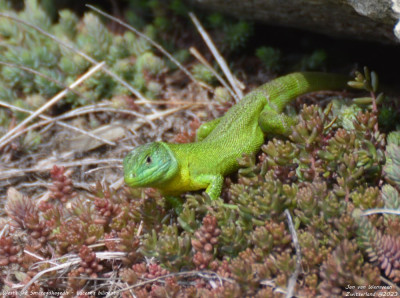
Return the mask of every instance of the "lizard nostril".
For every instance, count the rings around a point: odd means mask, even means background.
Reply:
[[[127,178],[132,179],[136,177],[136,174],[134,173],[128,173],[126,176]]]

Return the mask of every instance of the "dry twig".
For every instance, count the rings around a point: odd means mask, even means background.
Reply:
[[[237,97],[236,96],[234,92],[227,83],[214,69],[202,55],[198,52],[196,48],[192,47],[189,50],[192,55],[196,57],[199,61],[209,69],[222,85],[226,88],[233,98]]]
[[[37,116],[42,119],[50,121],[50,124],[53,120],[55,124],[56,124],[61,126],[78,132],[88,136],[106,144],[114,146],[117,144],[115,142],[109,141],[90,132],[86,131],[85,130],[71,125],[60,121],[58,121],[48,116],[42,115]],[[4,102],[0,101],[0,106],[6,107],[10,109],[30,114],[33,114],[34,112],[29,110],[18,107]]]
[[[60,100],[68,93],[68,89],[65,89],[60,92],[47,102],[41,107],[32,114],[26,118],[20,123],[3,136],[0,139],[0,149],[1,149],[12,140],[16,137],[15,133],[28,123]],[[76,87],[84,81],[90,77],[101,68],[103,67],[105,63],[101,62],[90,69],[83,75],[70,85],[69,89],[72,89]]]
[[[217,48],[216,48],[208,34],[202,26],[195,15],[192,13],[188,13],[191,18],[197,29],[203,38],[210,50],[214,56],[231,85],[234,90],[236,94],[234,97],[236,102],[237,102],[243,97],[243,93],[237,85],[236,80],[229,68],[225,60],[219,52]]]

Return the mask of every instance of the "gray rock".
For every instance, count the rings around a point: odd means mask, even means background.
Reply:
[[[347,37],[386,43],[400,43],[400,25],[399,21],[400,13],[400,0],[191,0],[197,5],[210,8],[233,15],[238,17],[260,21],[270,24],[304,29],[333,36]]]

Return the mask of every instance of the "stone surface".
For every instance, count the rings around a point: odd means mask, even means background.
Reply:
[[[400,24],[398,23],[400,14],[400,0],[282,0],[190,0],[197,5],[213,9],[246,19],[251,19],[271,24],[299,28],[334,36],[347,37],[386,43],[400,43]]]
[[[398,20],[396,25],[394,29],[394,32],[398,40],[400,40],[400,0],[392,0],[393,3],[392,6],[393,11],[396,13]]]

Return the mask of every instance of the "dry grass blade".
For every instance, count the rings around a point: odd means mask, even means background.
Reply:
[[[8,143],[15,138],[15,133],[32,120],[56,103],[61,99],[68,93],[68,89],[64,89],[64,90],[60,92],[45,104],[33,113],[12,129],[1,138],[0,139],[0,150]],[[69,90],[74,88],[90,77],[102,67],[103,67],[105,63],[101,62],[90,69],[83,75],[70,85]]]
[[[194,56],[204,65],[208,68],[223,86],[228,90],[231,95],[231,96],[235,98],[236,96],[234,92],[226,82],[214,69],[202,55],[198,52],[196,48],[192,47],[191,47],[189,51]]]
[[[86,114],[90,113],[101,112],[106,112],[119,113],[131,115],[141,118],[147,122],[153,129],[157,128],[152,121],[174,113],[181,110],[184,110],[189,107],[197,103],[189,103],[185,102],[185,104],[179,107],[169,109],[162,111],[158,111],[154,113],[147,116],[137,112],[129,110],[123,109],[106,108],[106,104],[87,106],[71,111],[57,117],[54,117],[53,120],[57,121],[75,117]],[[50,121],[44,121],[37,124],[41,126],[48,124]]]
[[[25,25],[37,31],[55,41],[59,44],[84,58],[86,60],[95,65],[100,63],[83,52],[77,49],[73,46],[61,40],[37,26],[21,19],[11,15],[4,13],[0,13],[0,17],[4,17]],[[106,67],[103,67],[103,71],[105,72],[128,89],[131,92],[141,99],[147,99],[143,95],[124,80],[117,75]]]
[[[86,4],[86,6],[100,14],[116,22],[126,28],[130,30],[139,36],[143,38],[156,48],[176,65],[194,82],[200,85],[201,86],[203,86],[200,82],[196,80],[192,74],[167,51],[160,45],[154,41],[146,35],[142,33],[135,28],[127,24],[119,19],[112,16],[98,9],[91,5]]]
[[[82,261],[81,260],[78,256],[73,255],[69,255],[68,257],[68,261],[64,263],[55,266],[41,271],[36,274],[24,287],[21,291],[21,293],[26,293],[31,285],[35,282],[40,279],[40,277],[47,273],[52,272],[57,272],[63,269],[69,268],[74,265],[78,264]],[[103,260],[120,259],[126,255],[125,253],[119,252],[96,252],[96,258]],[[49,260],[45,262],[49,264],[54,264],[54,260]],[[21,295],[20,293],[20,297],[22,297]]]
[[[99,141],[103,143],[105,143],[109,145],[115,146],[116,144],[115,142],[109,141],[94,134],[90,132],[86,131],[82,129],[57,120],[53,118],[43,115],[39,115],[38,117],[42,119],[48,120],[50,124],[53,120],[56,124],[61,126],[78,132],[82,134],[86,135]],[[31,114],[35,113],[32,111],[17,107],[4,102],[0,101],[0,106],[6,107],[10,109],[30,114]]]
[[[214,57],[217,61],[225,75],[230,83],[236,94],[236,96],[234,96],[236,102],[237,102],[243,97],[243,93],[237,85],[236,81],[225,60],[219,52],[217,48],[215,46],[208,34],[202,26],[195,15],[192,13],[188,13],[191,18],[197,29],[206,43],[212,53]]]
[[[54,272],[56,272],[63,269],[69,268],[69,267],[80,263],[80,258],[77,258],[72,261],[70,261],[66,263],[55,266],[39,272],[23,287],[20,293],[26,293],[30,286],[38,280],[39,280],[40,277],[47,273]],[[20,294],[19,297],[23,297],[22,294]]]
[[[11,67],[20,69],[26,71],[44,78],[49,81],[54,83],[59,86],[60,86],[65,89],[67,89],[75,94],[80,97],[85,99],[89,102],[90,100],[85,96],[79,92],[73,89],[69,89],[69,87],[61,82],[50,77],[38,71],[31,68],[25,66],[7,62],[1,61],[0,60],[0,64],[3,65]]]
[[[6,224],[6,226],[5,224],[3,228],[0,232],[0,238],[2,238],[5,234],[8,229],[9,229],[10,225],[8,224]]]
[[[118,109],[102,107],[97,107],[93,106],[90,108],[85,107],[82,109],[76,109],[69,112],[59,117],[55,118],[56,119],[64,117],[66,118],[75,117],[79,115],[88,114],[88,113],[105,112],[109,112],[127,114],[135,116],[140,118],[146,121],[153,129],[157,128],[157,126],[152,122],[151,121],[151,117],[150,117],[152,114],[148,116],[142,114],[131,110],[122,109]],[[156,114],[159,112],[155,112]]]
[[[0,180],[9,179],[13,177],[25,175],[26,173],[33,172],[45,172],[50,171],[53,167],[54,163],[50,162],[43,164],[43,160],[41,163],[34,167],[23,169],[17,169],[5,170],[3,168],[0,172]],[[106,163],[117,164],[121,164],[121,159],[105,159],[90,158],[86,159],[69,162],[60,162],[56,164],[60,167],[62,166],[66,168],[81,166],[96,165]],[[11,183],[13,182],[9,182],[9,184]]]
[[[36,259],[40,260],[40,262],[43,262],[45,259],[37,254],[34,253],[26,249],[24,249],[24,253],[29,255],[35,258]],[[56,265],[56,263],[52,262],[52,264]]]
[[[220,276],[216,273],[212,271],[185,271],[187,272],[182,272],[172,273],[161,276],[141,282],[117,291],[117,292],[114,293],[119,293],[135,288],[156,282],[171,277],[198,277],[210,280],[217,279],[219,280],[222,286],[222,281],[228,282],[230,283],[234,283],[234,280],[233,280],[229,278],[225,278]]]
[[[292,218],[288,209],[286,209],[284,213],[285,213],[286,217],[287,217],[288,225],[292,238],[293,243],[296,251],[296,266],[295,270],[289,280],[287,288],[287,292],[285,296],[287,298],[291,298],[293,295],[294,289],[300,272],[301,266],[301,250],[296,231],[294,227]]]
[[[159,119],[163,117],[177,112],[181,110],[184,110],[191,106],[190,102],[186,105],[166,110],[162,111],[158,111],[152,114],[145,116],[139,113],[133,111],[121,109],[103,108],[97,108],[91,105],[90,109],[85,107],[72,111],[60,116],[52,118],[51,120],[43,120],[17,132],[13,135],[11,140],[7,140],[7,142],[20,136],[31,130],[44,126],[53,122],[69,118],[76,117],[80,115],[96,112],[106,112],[104,111],[110,112],[123,113],[145,118],[144,119],[152,126],[153,129],[157,127],[150,121],[154,120]],[[5,172],[0,172],[0,180],[3,179],[2,176]]]
[[[386,284],[392,287],[391,289],[395,289],[397,293],[400,293],[400,287],[398,285],[391,281],[387,279],[382,276],[380,276],[380,280],[381,280]]]
[[[114,190],[117,190],[121,188],[125,183],[124,177],[120,177],[122,178],[117,179],[117,181],[116,181],[111,184],[110,183],[110,188]]]
[[[63,151],[86,152],[94,149],[99,147],[103,145],[103,143],[88,137],[84,135],[79,135],[72,138],[66,143],[61,147]],[[118,121],[113,121],[112,123],[106,124],[98,127],[92,130],[91,133],[98,136],[111,141],[116,141],[123,138],[126,133],[126,129],[123,123]]]
[[[286,296],[287,291],[284,289],[277,286],[275,280],[273,279],[269,279],[271,280],[262,280],[260,283],[261,285],[273,288],[274,292],[279,293],[285,294]],[[300,297],[302,296],[297,296]]]
[[[387,214],[400,215],[400,210],[390,209],[380,208],[376,208],[378,209],[371,209],[363,211],[362,216],[367,216],[377,214]]]
[[[168,104],[169,105],[188,105],[195,106],[197,105],[202,106],[219,105],[219,103],[202,101],[192,102],[189,103],[188,101],[175,100],[171,99],[172,100],[162,100],[152,101],[144,100],[146,101],[139,100],[134,103],[139,105],[143,104],[162,105]]]
[[[152,114],[147,117],[151,120],[153,120],[158,119],[163,117],[177,112],[181,110],[185,110],[187,108],[191,106],[191,104],[187,104],[187,105],[182,106],[166,110],[157,112],[157,113]]]

